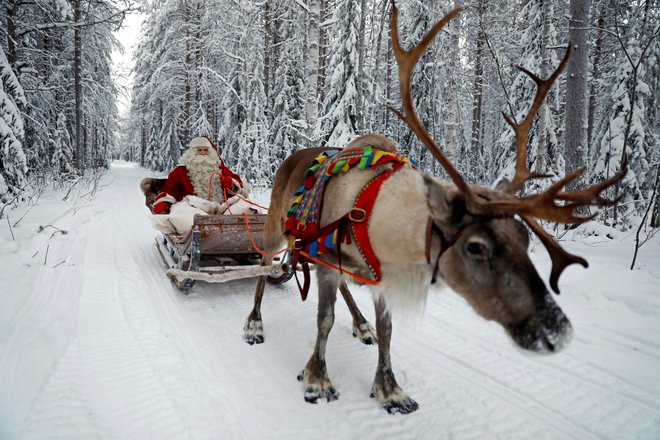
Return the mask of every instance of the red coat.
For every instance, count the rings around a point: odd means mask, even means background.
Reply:
[[[168,176],[167,180],[161,191],[155,198],[154,213],[160,213],[170,210],[168,206],[182,200],[185,196],[192,195],[196,195],[200,197],[206,198],[206,194],[196,194],[195,189],[188,175],[188,171],[185,166],[181,165],[175,168]],[[221,162],[219,166],[219,170],[223,175],[222,181],[223,187],[230,189],[233,183],[231,179],[236,180],[242,188],[243,184],[241,178]],[[169,205],[163,206],[167,203]]]

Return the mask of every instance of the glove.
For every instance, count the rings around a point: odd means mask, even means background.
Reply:
[[[233,179],[231,177],[227,176],[223,176],[222,179],[222,184],[223,188],[227,189],[231,189],[233,187],[234,183]]]
[[[155,205],[154,204],[153,213],[156,214],[165,214],[169,213],[170,208],[170,204],[166,202],[160,202]]]

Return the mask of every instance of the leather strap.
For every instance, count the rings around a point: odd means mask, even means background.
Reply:
[[[319,229],[313,233],[307,236],[303,239],[299,238],[295,239],[292,251],[292,265],[301,296],[301,300],[305,301],[307,297],[310,285],[310,277],[309,260],[300,254],[300,251],[305,249],[308,244],[324,236],[328,235],[336,230],[338,231],[337,244],[337,252],[340,256],[340,244],[343,238],[342,234],[345,229],[344,224],[348,221],[350,212],[340,218]],[[296,269],[298,263],[301,263],[304,280],[301,286]],[[340,267],[341,269],[341,263],[339,259]]]
[[[357,197],[353,208],[343,216],[303,238],[295,238],[292,253],[292,263],[294,270],[298,263],[302,266],[303,278],[303,284],[299,281],[297,273],[294,272],[303,302],[307,297],[310,285],[310,272],[308,259],[300,254],[310,243],[337,230],[337,239],[336,250],[340,274],[344,272],[341,265],[341,244],[345,239],[350,245],[350,235],[346,230],[346,225],[350,223],[356,246],[373,275],[375,281],[379,282],[382,277],[380,262],[372,248],[368,230],[368,222],[376,199],[382,185],[399,167],[389,169],[377,175],[363,187]],[[430,238],[430,228],[428,233]],[[430,260],[430,254],[427,258]]]
[[[382,185],[395,171],[392,169],[388,169],[375,177],[364,187],[358,196],[354,205],[352,212],[357,213],[364,213],[363,219],[351,219],[351,226],[357,247],[366,263],[373,275],[376,281],[380,281],[382,277],[380,262],[374,252],[369,238],[368,223],[375,201]]]

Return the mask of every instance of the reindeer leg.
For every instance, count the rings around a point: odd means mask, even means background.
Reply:
[[[339,289],[344,299],[353,318],[353,336],[358,338],[363,344],[370,345],[377,343],[377,339],[375,330],[362,314],[354,300],[352,295],[345,281],[343,279],[339,285]]]
[[[255,344],[260,344],[264,342],[264,338],[263,325],[260,310],[265,288],[267,276],[258,276],[255,292],[254,303],[253,308],[246,321],[244,328],[244,333],[243,337],[246,342],[251,345]],[[264,262],[262,265],[269,264]]]
[[[260,344],[264,342],[264,337],[263,324],[260,310],[266,284],[267,276],[259,276],[256,283],[253,309],[249,315],[244,326],[244,333],[243,338],[249,345]],[[276,251],[283,241],[283,233],[280,220],[277,216],[270,212],[266,218],[266,222],[264,226],[264,249],[266,253],[262,259],[261,266],[267,266],[272,264],[273,257],[268,255]]]
[[[304,383],[304,397],[307,402],[316,403],[319,398],[326,398],[328,402],[338,399],[339,395],[328,377],[325,356],[327,340],[335,319],[334,310],[336,299],[336,293],[338,281],[338,277],[334,271],[319,266],[317,273],[319,298],[318,303],[317,328],[317,338],[314,351],[305,368],[297,378]]]
[[[376,325],[378,340],[379,353],[377,370],[371,393],[371,397],[376,399],[390,414],[407,414],[413,412],[418,409],[418,404],[405,393],[398,385],[391,367],[390,352],[390,345],[392,329],[391,318],[391,314],[387,310],[383,299],[379,298],[375,302],[376,316]]]

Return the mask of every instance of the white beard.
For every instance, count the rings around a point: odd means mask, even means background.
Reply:
[[[188,176],[193,186],[196,196],[216,202],[224,202],[224,197],[220,176],[220,160],[216,150],[209,150],[209,155],[197,155],[194,149],[188,149],[181,157],[179,164],[185,166],[187,170]],[[218,173],[212,180],[212,186],[213,194],[209,195],[210,185],[210,178],[213,173]]]

